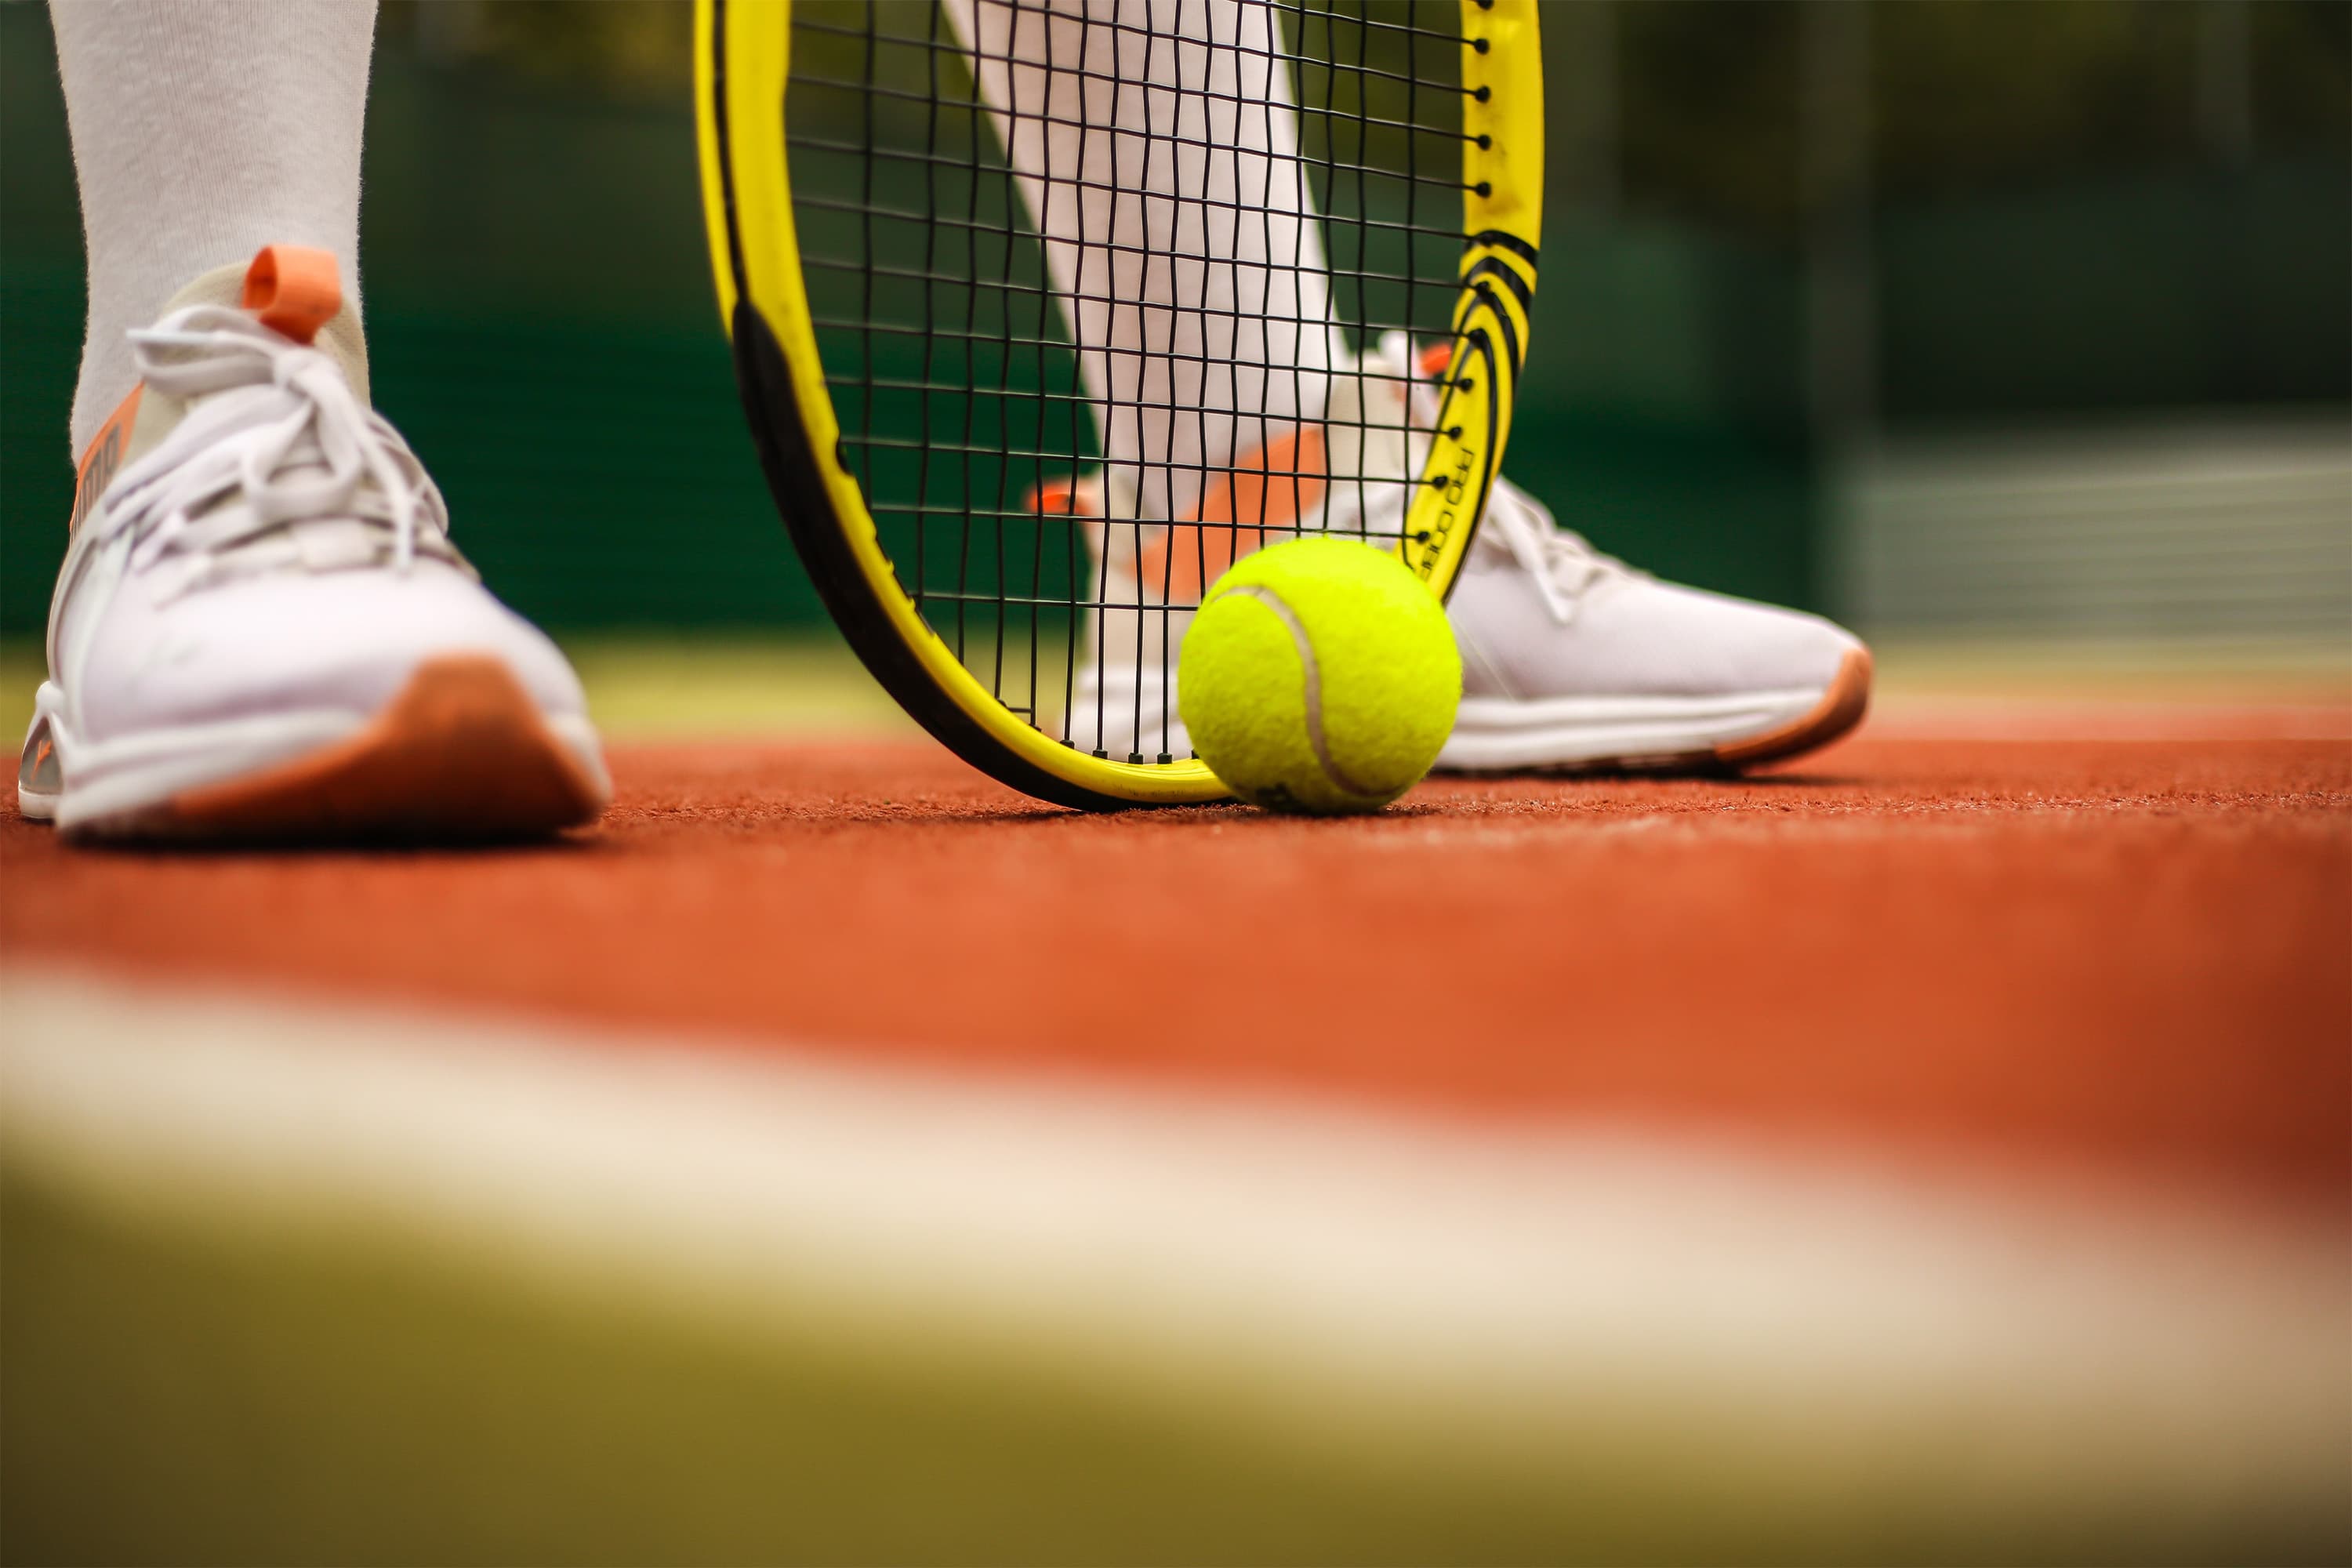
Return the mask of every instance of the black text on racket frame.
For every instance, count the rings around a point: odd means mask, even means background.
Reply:
[[[923,276],[926,321],[847,328],[862,376],[828,378],[819,331],[843,335],[843,321],[818,316],[799,237],[794,192],[787,114],[793,91],[858,104],[865,184],[830,209],[865,226],[865,296],[876,293],[874,165],[889,159],[976,180],[1003,174],[970,148],[965,169],[937,154],[941,99],[934,63],[929,95],[877,87],[877,56],[917,41],[878,34],[875,13],[922,14],[934,57],[953,44],[930,4],[825,7],[804,0],[697,0],[697,103],[705,207],[720,303],[733,345],[740,389],[766,476],[790,533],[830,614],[878,682],[931,734],[974,766],[1040,799],[1091,809],[1218,801],[1228,794],[1197,759],[1126,760],[1078,749],[1041,725],[1040,649],[1048,616],[1124,609],[1171,616],[1183,605],[1113,605],[1078,593],[1076,545],[1054,604],[1044,534],[1029,536],[1034,560],[1027,595],[971,593],[926,588],[925,526],[950,528],[965,574],[985,521],[1003,565],[1007,511],[976,511],[941,509],[934,519],[922,477],[909,507],[872,503],[851,457],[862,453],[868,484],[889,482],[891,449],[873,430],[872,405],[899,384],[874,373],[876,336],[922,340],[926,374],[911,381],[924,411],[920,438],[899,442],[910,465],[959,444],[933,430],[932,404],[931,343],[954,337],[929,319],[936,277]],[[1356,134],[1357,163],[1302,149],[1300,163],[1327,175],[1334,199],[1352,170],[1357,195],[1398,175],[1366,167],[1370,137],[1400,134],[1409,154],[1428,128],[1333,103],[1349,92],[1362,106],[1378,91],[1459,107],[1443,139],[1460,144],[1459,166],[1412,177],[1459,192],[1458,260],[1422,284],[1364,263],[1366,235],[1411,246],[1442,227],[1320,214],[1328,230],[1358,225],[1358,268],[1333,262],[1334,287],[1426,289],[1448,314],[1428,336],[1452,335],[1438,415],[1397,549],[1439,594],[1448,593],[1502,458],[1526,349],[1538,255],[1543,163],[1541,80],[1536,0],[1274,0],[1296,40],[1295,66],[1322,79],[1328,101],[1298,108]],[[932,142],[922,152],[877,153],[875,100],[886,114],[928,111]],[[866,67],[861,81],[793,68],[795,30]],[[1432,79],[1368,65],[1369,40],[1427,63],[1444,47]],[[1008,691],[1007,628],[1026,609],[1027,685]],[[1085,433],[1074,431],[1064,450],[1016,452],[1065,471],[1082,458]],[[798,153],[811,165],[857,148],[809,135]],[[1352,37],[1356,60],[1309,55],[1315,27],[1328,45]],[[971,654],[968,609],[993,637],[994,661]],[[858,427],[845,437],[835,398],[845,389],[859,394]],[[1013,282],[1010,247],[998,289],[1013,300],[1041,290]],[[1059,651],[1065,693],[1080,647],[1075,629]],[[967,333],[950,346],[971,362],[987,334]],[[1034,340],[999,336],[1050,353],[1043,309]],[[969,426],[971,405],[1005,391],[961,387]],[[1048,389],[1018,393],[1041,407],[1070,397]],[[1071,519],[1034,518],[1034,527],[1076,535]],[[1456,22],[1450,37],[1419,21],[1434,11]],[[967,97],[946,111],[977,121]],[[968,278],[961,299],[977,300],[982,281]],[[905,226],[910,214],[884,211],[883,223]],[[895,537],[887,540],[876,511],[889,514]]]

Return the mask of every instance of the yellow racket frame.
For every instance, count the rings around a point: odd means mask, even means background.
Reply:
[[[1097,757],[1062,743],[1009,708],[961,662],[898,579],[859,485],[846,467],[803,278],[790,184],[784,117],[791,40],[790,0],[696,0],[696,100],[704,205],[720,309],[735,348],[739,380],[771,485],[830,611],[877,679],[936,737],[977,767],[1037,797],[1084,808],[1207,803],[1230,795],[1198,759],[1138,764]],[[1399,553],[1441,596],[1449,592],[1502,459],[1525,356],[1539,253],[1544,165],[1542,82],[1537,0],[1461,0],[1466,236],[1445,401]]]

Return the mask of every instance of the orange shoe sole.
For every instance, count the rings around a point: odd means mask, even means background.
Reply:
[[[452,656],[422,665],[394,700],[360,731],[341,742],[257,773],[183,792],[159,805],[79,826],[77,832],[96,837],[235,841],[347,841],[472,842],[537,837],[594,820],[606,803],[606,787],[554,733],[506,665],[488,656]]]
[[[1713,747],[1714,757],[1726,765],[1739,767],[1795,756],[1822,747],[1853,731],[1867,711],[1873,677],[1873,660],[1867,649],[1858,647],[1845,655],[1831,685],[1816,707],[1793,722],[1765,733]]]

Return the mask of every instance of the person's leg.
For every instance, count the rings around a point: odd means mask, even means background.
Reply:
[[[361,153],[375,10],[374,0],[58,0],[52,16],[81,198],[89,267],[88,333],[72,415],[71,450],[79,456],[138,379],[127,333],[152,323],[167,301],[201,272],[247,261],[267,244],[295,244],[331,252],[355,309]]]
[[[81,474],[49,635],[49,669],[19,763],[18,809],[76,834],[226,837],[475,837],[541,832],[593,817],[610,791],[578,681],[557,647],[489,595],[448,540],[445,504],[422,464],[371,405],[354,299],[361,143],[373,15],[370,0],[156,0],[147,5],[66,0],[53,10],[89,243],[89,336],[72,420]]]
[[[1194,475],[1266,453],[1323,449],[1311,427],[1290,447],[1284,432],[1321,419],[1336,391],[1395,393],[1421,374],[1402,335],[1354,361],[1334,330],[1316,213],[1299,155],[1278,7],[1238,0],[948,0],[1047,255],[1103,428],[1111,479],[1092,504],[1112,521],[1088,530],[1105,554],[1104,601],[1189,605],[1206,584],[1119,520],[1182,521],[1203,498]],[[1842,735],[1862,716],[1870,684],[1869,655],[1851,635],[1818,618],[1662,584],[1597,553],[1517,488],[1498,482],[1449,608],[1466,662],[1462,720],[1439,764],[1463,770],[1621,766],[1713,768],[1794,755]],[[1067,727],[1074,745],[1146,759],[1190,748],[1175,712],[1171,653],[1188,614],[1110,608],[1100,611]],[[1357,475],[1337,446],[1349,417],[1333,405],[1332,504],[1347,498],[1347,480],[1404,471],[1401,447],[1372,461],[1368,404]],[[1408,423],[1433,420],[1435,391],[1424,384],[1410,395],[1431,405]],[[1298,485],[1292,493],[1308,503],[1322,487]],[[1302,505],[1301,527],[1327,525]]]
[[[1188,516],[1218,470],[1323,414],[1332,373],[1346,358],[1332,316],[1323,248],[1307,177],[1276,8],[1230,0],[948,0],[945,10],[973,58],[976,76],[1045,252],[1097,416],[1108,462],[1136,518],[1162,521]]]

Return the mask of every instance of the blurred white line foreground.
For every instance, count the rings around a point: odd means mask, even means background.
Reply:
[[[1616,1437],[1874,1504],[1874,1489],[1928,1486],[1947,1506],[2034,1513],[2127,1510],[2148,1525],[2254,1508],[2341,1517],[2346,1489],[2352,1289],[2345,1238],[2306,1218],[2207,1209],[2175,1194],[2059,1192],[2026,1180],[1588,1126],[1486,1129],[1269,1100],[875,1069],[728,1042],[628,1040],[567,1030],[168,991],[22,968],[7,973],[0,1037],[0,1149],[19,1170],[175,1221],[326,1230],[361,1219],[533,1289],[678,1310],[744,1334],[820,1323],[859,1340],[961,1346],[1314,1441],[1374,1442],[1532,1479]]]

